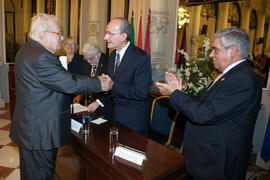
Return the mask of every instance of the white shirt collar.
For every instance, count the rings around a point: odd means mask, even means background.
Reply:
[[[120,56],[120,62],[121,62],[123,57],[125,53],[125,52],[130,44],[130,41],[128,41],[128,42],[120,51],[116,51],[116,55],[118,52]]]
[[[245,61],[245,59],[241,59],[243,60],[240,60],[230,65],[224,70],[223,69],[223,74],[227,73],[227,72],[237,65],[244,61]]]

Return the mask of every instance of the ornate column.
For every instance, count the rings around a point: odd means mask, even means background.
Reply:
[[[44,0],[37,0],[37,14],[42,13],[46,12],[45,11],[45,6],[44,8],[45,3],[44,5]],[[56,0],[56,2],[57,2],[57,1]]]
[[[115,17],[124,17],[124,16],[125,0],[111,0],[111,19]]]
[[[63,19],[63,10],[62,3],[63,5],[63,0],[57,0],[56,3],[55,8],[56,6],[55,10],[55,14],[58,19],[59,26],[62,28],[63,21],[62,17]]]
[[[78,29],[77,31],[78,23],[79,23],[78,20],[78,15],[79,5],[77,0],[70,0],[70,6],[71,4],[70,10],[70,14],[71,12],[72,16],[70,16],[70,28],[69,26],[70,32],[70,36],[74,38],[77,42],[77,37],[78,31],[77,33]]]
[[[221,30],[222,29],[227,28],[228,17],[229,9],[229,3],[227,2],[223,3],[218,3],[218,7],[217,22],[217,31]]]
[[[0,4],[0,25],[1,23],[0,32],[0,66],[4,63],[6,63],[6,59],[5,56],[6,58],[5,43],[5,21],[4,16],[5,18],[4,9],[4,1],[1,1]],[[0,97],[1,99],[1,95]]]
[[[266,42],[264,53],[266,55],[268,56],[266,57],[270,57],[270,29],[270,25],[268,25],[268,29],[269,29],[268,31],[267,38],[265,42]]]
[[[68,31],[68,15],[69,17],[68,11],[69,7],[68,9],[68,0],[57,0],[56,3],[56,16],[58,19],[60,27],[61,28],[63,32],[63,36],[66,37],[67,37]]]
[[[199,36],[200,18],[201,10],[202,6],[201,5],[199,6],[194,6],[190,7],[189,11],[190,13],[190,22],[188,26],[188,33],[187,40],[188,50],[187,50],[189,55],[192,57],[192,56],[196,56],[197,54],[199,40]]]
[[[249,26],[250,16],[251,10],[251,6],[249,1],[244,1],[246,2],[243,2],[241,10],[242,10],[241,13],[242,14],[241,17],[241,28],[247,31],[248,33],[249,31]]]
[[[150,47],[151,55],[152,73],[152,77],[153,81],[158,80],[163,80],[164,78],[164,74],[163,72],[166,65],[166,43],[168,36],[168,26],[169,20],[168,15],[169,17],[168,6],[168,0],[151,0],[150,4],[151,14],[150,35]]]
[[[255,47],[255,52],[254,50],[255,56],[263,54],[262,53],[263,43],[259,44],[256,43],[258,43],[259,39],[264,37],[264,33],[265,19],[265,10],[264,8],[259,11],[258,12],[258,22],[256,30],[256,41],[254,43],[256,44]]]
[[[99,0],[90,0],[89,3],[89,10],[88,27],[87,29],[88,33],[88,40],[93,43],[98,44],[99,44],[98,40],[99,32],[100,21],[99,14]]]
[[[166,45],[165,47],[167,36],[168,38],[168,32],[167,30],[169,21],[168,20],[168,0],[151,0],[150,7],[152,12],[151,13],[151,25],[150,29],[151,35],[150,34],[151,54],[152,68],[157,69],[159,69],[164,66],[163,62],[165,58],[166,52]]]
[[[32,11],[32,6],[31,2],[33,1],[29,0],[25,0],[23,1],[24,17],[24,38],[27,34],[27,37],[29,32],[30,27],[30,23],[32,15],[31,13]]]
[[[69,17],[69,10],[68,12],[69,8],[69,0],[63,0],[62,9],[63,7],[63,13],[62,11],[63,15],[62,19],[63,21],[62,28],[64,37],[67,37],[68,35],[68,30],[69,26],[68,28],[69,22],[68,23]]]

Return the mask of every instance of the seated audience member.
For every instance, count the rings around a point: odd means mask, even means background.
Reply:
[[[83,61],[82,57],[78,54],[77,55],[78,46],[74,39],[70,37],[69,37],[65,39],[63,47],[65,51],[67,57],[68,65],[68,71],[72,73],[77,74],[83,75],[84,74],[83,67]]]
[[[85,64],[89,64],[84,66],[84,74],[88,76],[93,77],[99,76],[103,74],[107,74],[108,66],[108,57],[106,54],[102,53],[98,45],[88,42],[83,45],[83,46],[81,50],[81,53],[83,56]],[[113,106],[112,102],[107,102],[108,101],[110,100],[106,99],[106,108],[101,106],[95,111],[96,114],[101,115],[107,118],[112,119],[112,112]],[[93,93],[95,94],[80,95],[81,101],[85,101],[86,99],[87,103],[85,104],[89,104],[98,99],[104,96],[104,93]]]
[[[108,57],[106,54],[102,53],[98,45],[88,42],[84,44],[81,50],[81,54],[83,55],[83,59],[91,66],[85,66],[84,72],[89,76],[94,77],[99,76],[103,74],[107,74],[108,64]]]
[[[63,47],[65,51],[67,57],[68,65],[68,71],[71,73],[81,75],[86,75],[84,72],[84,66],[87,66],[87,64],[84,64],[83,58],[77,53],[78,47],[77,43],[75,41],[72,37],[69,37],[64,40],[64,44]],[[71,101],[73,101],[75,103],[80,103],[83,105],[84,105],[84,101],[80,101],[80,97],[79,95],[77,96],[71,96]]]

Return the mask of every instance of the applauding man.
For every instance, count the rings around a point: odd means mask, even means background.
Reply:
[[[210,55],[213,60],[214,65],[221,73],[219,77],[205,92],[199,99],[191,97],[181,92],[182,88],[182,81],[177,79],[172,73],[166,73],[167,84],[157,82],[156,85],[162,94],[171,96],[170,100],[170,104],[189,118],[186,125],[184,139],[184,154],[186,158],[186,166],[190,175],[196,179],[209,179],[244,180],[245,177],[252,145],[253,131],[256,119],[261,103],[261,92],[262,94],[261,80],[251,68],[246,60],[248,56],[250,40],[248,35],[245,31],[234,28],[230,28],[219,31],[215,34],[212,45],[212,51]]]

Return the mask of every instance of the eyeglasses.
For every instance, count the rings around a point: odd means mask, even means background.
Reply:
[[[84,58],[84,60],[88,61],[92,61],[93,60],[95,56],[91,56],[93,57]]]
[[[122,34],[123,32],[118,33],[114,33],[106,32],[105,37],[106,35],[110,36]]]
[[[74,44],[74,43],[64,43],[64,45],[76,46]]]
[[[47,32],[61,36],[62,36],[62,33],[60,32],[58,32],[46,31]]]

